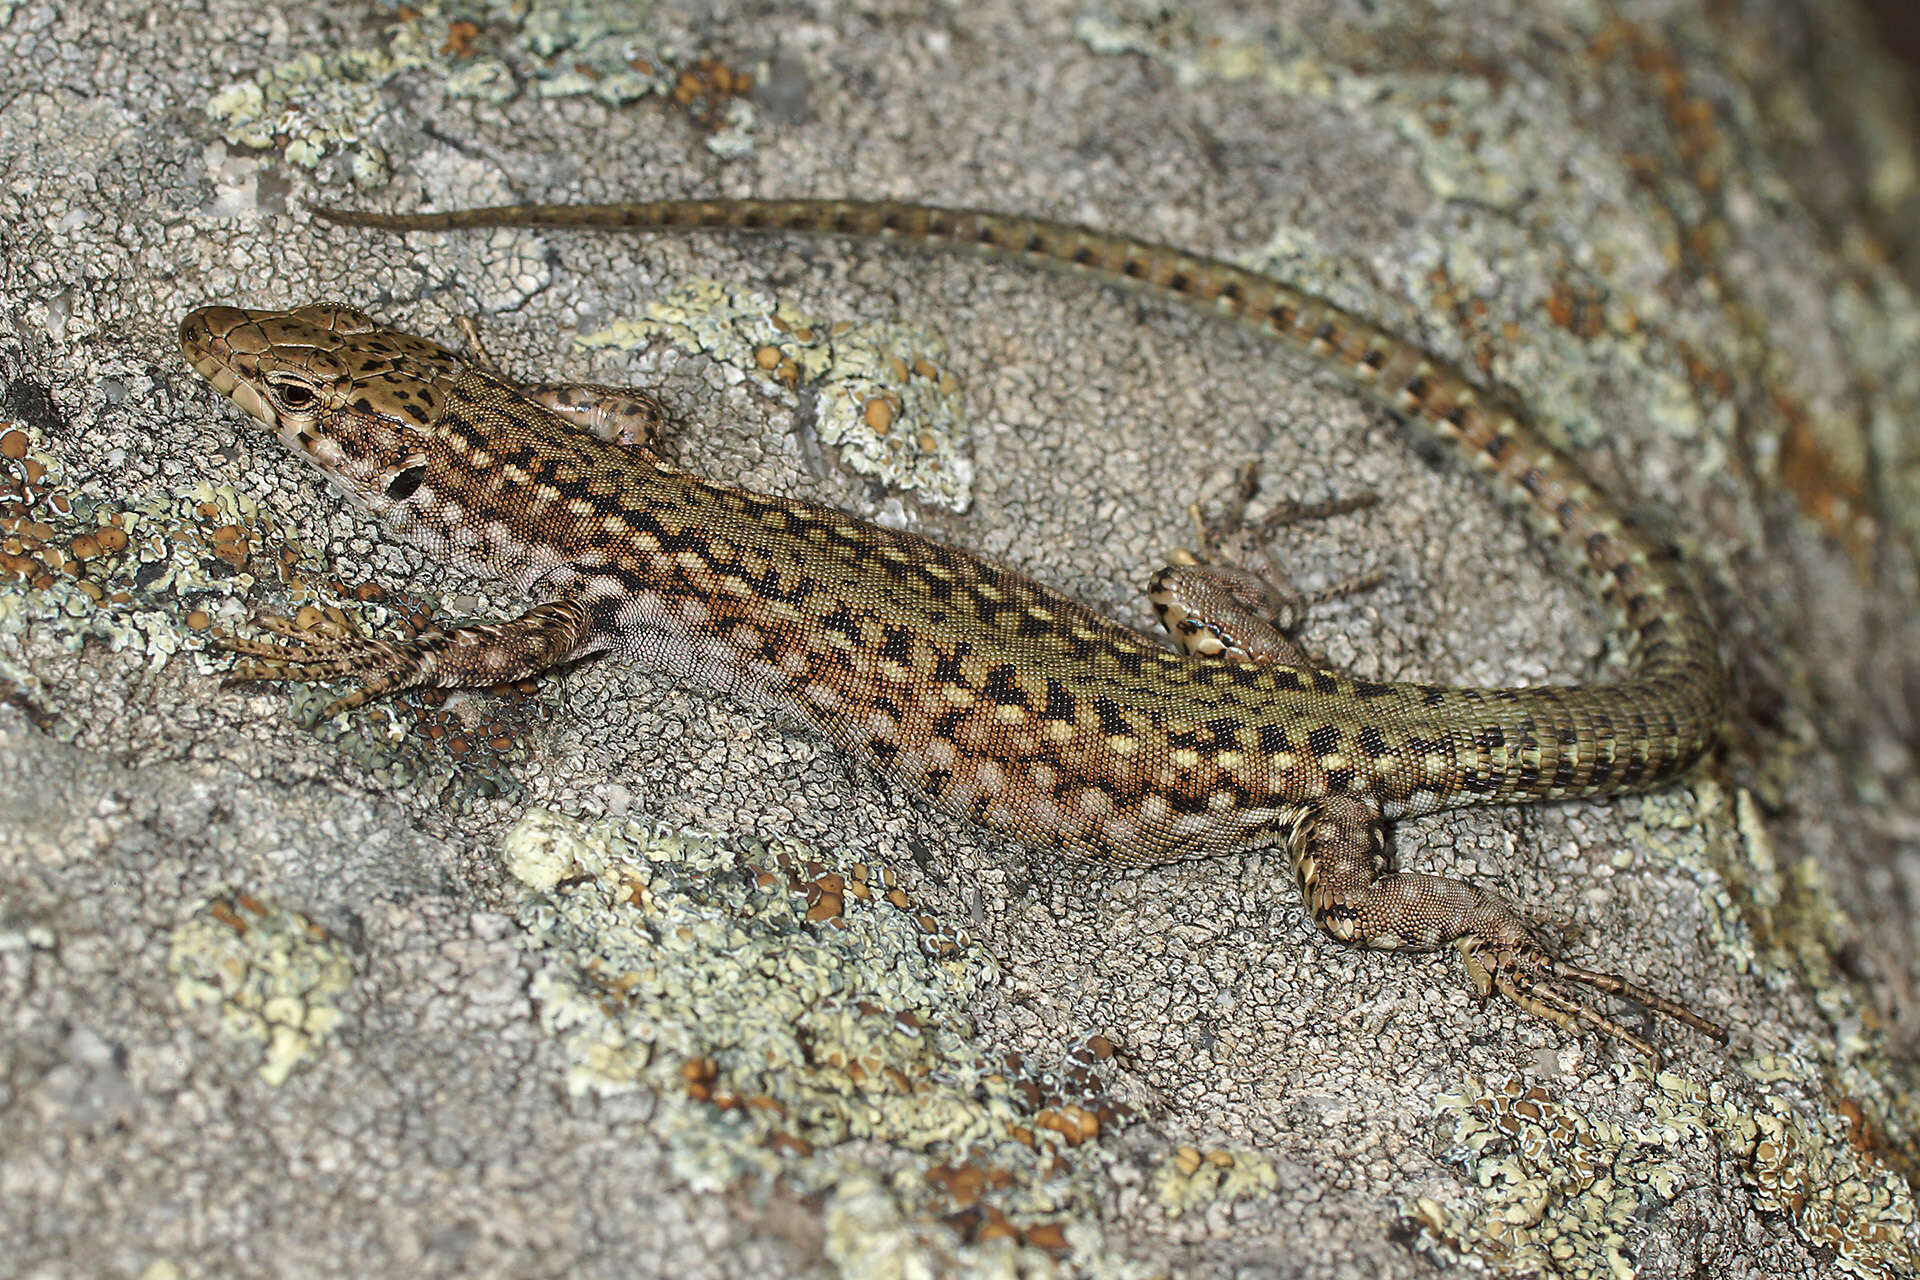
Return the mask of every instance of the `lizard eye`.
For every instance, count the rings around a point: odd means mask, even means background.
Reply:
[[[319,399],[317,390],[308,382],[284,375],[268,379],[268,389],[281,409],[297,413],[312,408]]]

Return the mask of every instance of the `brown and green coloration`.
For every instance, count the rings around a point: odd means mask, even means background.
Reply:
[[[805,201],[691,201],[606,206],[525,206],[410,217],[327,211],[333,221],[406,230],[502,225],[805,232],[956,245],[1074,269],[1185,300],[1268,332],[1461,452],[1580,561],[1623,622],[1635,671],[1614,685],[1478,689],[1372,682],[1315,667],[1274,622],[1293,599],[1258,555],[1162,571],[1153,601],[1183,651],[1173,651],[1037,583],[952,548],[803,501],[750,493],[673,467],[648,446],[659,410],[648,398],[569,386],[518,388],[443,348],[335,306],[266,313],[206,307],[183,321],[183,347],[198,371],[309,458],[392,532],[470,570],[497,575],[543,603],[515,621],[434,632],[408,641],[313,641],[276,625],[287,646],[230,639],[248,678],[362,679],[334,710],[408,686],[494,685],[601,651],[797,714],[947,809],[1035,849],[1137,864],[1285,844],[1313,919],[1335,939],[1381,949],[1457,947],[1477,984],[1570,1031],[1592,1027],[1650,1053],[1647,1043],[1560,988],[1570,982],[1622,995],[1719,1038],[1723,1028],[1636,984],[1549,958],[1509,905],[1458,879],[1388,869],[1382,820],[1456,805],[1618,794],[1671,782],[1714,744],[1727,691],[1710,624],[1675,566],[1640,536],[1576,466],[1506,408],[1419,349],[1322,301],[1239,267],[1130,239],[1032,219],[903,205]]]

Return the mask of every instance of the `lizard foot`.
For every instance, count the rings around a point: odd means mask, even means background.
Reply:
[[[369,638],[335,627],[324,633],[301,629],[285,618],[256,617],[255,624],[283,639],[282,644],[228,636],[214,640],[217,647],[247,659],[229,674],[228,681],[283,680],[310,683],[340,678],[357,679],[356,686],[329,704],[322,714],[329,718],[386,695],[417,687],[483,687],[522,679],[578,655],[592,627],[591,616],[584,606],[569,600],[546,602],[512,621],[442,628],[434,625],[403,641]]]

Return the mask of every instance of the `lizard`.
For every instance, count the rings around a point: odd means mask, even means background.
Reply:
[[[1287,634],[1301,602],[1263,550],[1269,524],[1201,529],[1210,554],[1186,556],[1154,577],[1148,594],[1172,648],[1033,580],[944,544],[804,500],[751,492],[677,467],[658,446],[665,411],[648,395],[574,384],[516,385],[484,363],[336,304],[267,311],[205,306],[182,320],[181,348],[195,370],[310,462],[387,531],[469,571],[496,575],[539,602],[513,620],[428,628],[413,638],[323,637],[262,617],[275,642],[225,635],[237,680],[358,681],[326,714],[412,687],[496,686],[604,652],[798,717],[945,809],[1034,851],[1139,865],[1283,846],[1310,918],[1332,940],[1382,951],[1456,949],[1482,999],[1495,993],[1574,1036],[1594,1030],[1652,1058],[1655,1048],[1584,993],[1618,995],[1724,1043],[1727,1028],[1639,982],[1555,958],[1510,903],[1464,879],[1395,868],[1386,823],[1450,806],[1620,795],[1673,783],[1716,744],[1729,692],[1712,625],[1672,554],[1636,531],[1616,504],[1512,407],[1427,351],[1334,304],[1228,262],[1062,222],[891,202],[722,199],[595,205],[519,205],[432,214],[315,210],[333,223],[402,231],[505,225],[664,231],[703,229],[886,238],[1062,267],[1171,298],[1254,327],[1465,457],[1584,570],[1621,627],[1631,670],[1619,682],[1483,689],[1361,679],[1314,662]]]

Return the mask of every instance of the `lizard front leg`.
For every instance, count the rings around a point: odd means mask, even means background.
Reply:
[[[285,680],[310,683],[345,678],[359,681],[354,688],[331,702],[323,713],[327,718],[389,694],[417,687],[484,687],[523,679],[580,654],[595,628],[590,611],[578,601],[563,599],[542,604],[508,622],[463,625],[445,629],[434,626],[407,640],[382,640],[352,634],[320,638],[281,618],[259,617],[256,624],[283,638],[284,644],[229,637],[216,639],[216,646],[249,659],[228,675],[230,681]]]
[[[589,383],[553,383],[521,385],[515,389],[524,397],[544,407],[571,424],[604,441],[639,450],[657,458],[669,416],[664,405],[654,395],[636,389]]]
[[[645,390],[601,384],[566,382],[516,383],[491,354],[474,318],[460,315],[455,321],[475,362],[511,384],[521,397],[544,407],[568,424],[604,441],[638,450],[657,459],[662,435],[671,418],[663,402]]]
[[[1246,509],[1257,487],[1257,472],[1251,463],[1241,469],[1228,509],[1219,519],[1206,520],[1197,504],[1189,509],[1196,528],[1197,548],[1175,553],[1170,564],[1153,577],[1148,596],[1160,622],[1181,649],[1198,656],[1233,657],[1252,662],[1302,668],[1321,665],[1291,638],[1309,607],[1376,586],[1381,575],[1370,573],[1308,593],[1297,591],[1267,551],[1267,538],[1282,525],[1330,517],[1373,505],[1378,497],[1366,492],[1317,504],[1284,503],[1255,524],[1246,520]]]

